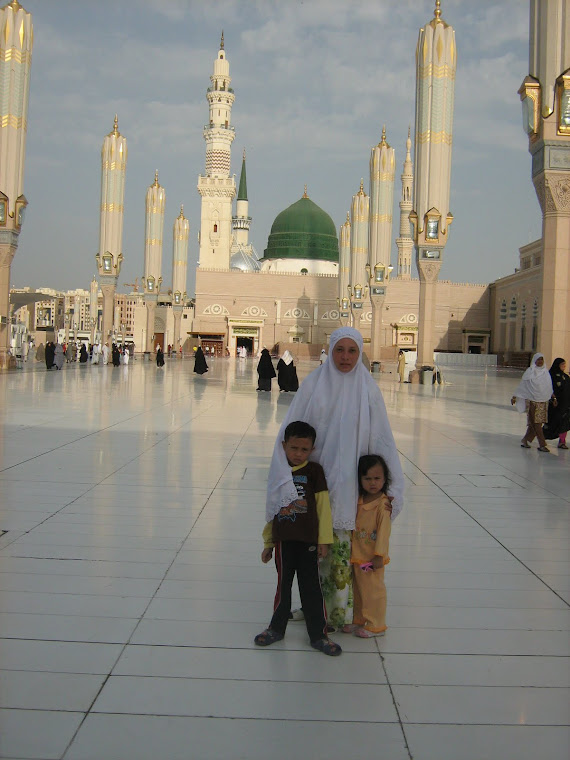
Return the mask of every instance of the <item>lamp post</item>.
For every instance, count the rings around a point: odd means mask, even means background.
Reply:
[[[362,286],[359,282],[353,286],[348,285],[347,289],[349,296],[350,310],[350,320],[351,324],[355,329],[359,329],[363,306],[364,302],[367,298],[369,289],[368,285]]]
[[[64,317],[65,333],[65,343],[67,344],[69,342],[69,338],[70,314],[70,310],[68,309],[65,313]]]
[[[368,282],[372,311],[371,348],[371,362],[380,362],[380,349],[384,344],[382,332],[382,320],[383,310],[390,274],[393,269],[393,266],[386,266],[381,263],[375,263],[373,270],[368,263],[365,268],[368,276]]]
[[[97,323],[97,318],[92,317],[91,319],[90,317],[90,342],[93,346],[95,342],[95,334]]]

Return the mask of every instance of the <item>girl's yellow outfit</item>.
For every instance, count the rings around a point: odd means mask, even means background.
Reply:
[[[352,534],[351,562],[353,566],[354,593],[354,606],[353,623],[375,634],[387,629],[385,619],[386,613],[387,595],[384,580],[384,568],[365,571],[359,565],[372,561],[375,556],[382,557],[384,566],[390,562],[388,553],[391,528],[390,501],[384,493],[376,499],[365,504],[360,497],[358,502],[355,528]]]

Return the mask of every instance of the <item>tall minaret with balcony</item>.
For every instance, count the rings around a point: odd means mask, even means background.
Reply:
[[[127,158],[127,139],[119,132],[117,115],[115,115],[113,130],[104,138],[101,155],[101,187],[99,252],[96,256],[100,285],[103,295],[102,342],[106,342],[113,330],[114,320],[114,297],[123,258],[122,249],[125,181]]]
[[[243,152],[242,165],[236,207],[236,214],[232,218],[232,226],[235,244],[241,247],[247,247],[249,244],[249,231],[251,223],[251,218],[249,215],[249,207],[247,193],[246,164],[246,155],[245,148]]]
[[[147,311],[146,346],[145,352],[150,353],[153,349],[155,313],[160,287],[162,283],[161,271],[164,223],[166,196],[164,188],[158,182],[158,171],[156,171],[154,182],[147,190],[145,202],[145,256],[144,287],[144,299]]]
[[[186,289],[187,275],[189,228],[189,221],[184,215],[183,205],[181,205],[180,213],[174,222],[173,231],[172,285],[172,304],[174,320],[174,347],[178,351],[180,344],[180,332],[182,313],[187,297]]]
[[[352,310],[352,324],[358,328],[362,312],[363,301],[367,292],[368,276],[366,269],[368,263],[369,243],[369,217],[370,199],[364,190],[362,179],[359,190],[353,197],[350,216],[351,229],[350,248],[351,259],[350,270],[350,291]]]
[[[198,177],[198,191],[201,196],[201,213],[200,236],[199,268],[229,269],[232,232],[232,203],[236,193],[235,179],[230,177],[231,145],[235,136],[235,131],[231,124],[231,110],[235,97],[230,84],[229,65],[224,48],[224,37],[222,33],[218,55],[214,63],[214,71],[210,78],[211,84],[207,92],[207,98],[209,105],[209,122],[204,128],[203,134],[206,144],[206,161],[205,174]]]
[[[523,125],[529,139],[529,151],[532,157],[532,180],[542,212],[542,287],[538,344],[538,349],[548,357],[570,357],[570,82],[570,8],[567,0],[530,0],[530,15],[529,74],[524,80],[519,91],[523,107]]]
[[[436,0],[434,18],[420,30],[416,51],[415,161],[414,207],[410,215],[413,231],[420,285],[417,365],[433,367],[434,361],[436,302],[436,287],[450,225],[453,219],[449,209],[453,128],[454,93],[456,70],[456,55],[455,32],[441,17],[440,0]]]
[[[14,0],[0,10],[0,114],[1,118],[0,127],[0,369],[6,364],[10,339],[9,316],[10,305],[9,300],[11,264],[16,252],[27,201],[23,193],[23,187],[30,76],[33,41],[32,16],[15,0]]]
[[[399,236],[396,240],[398,252],[398,275],[401,279],[410,280],[411,276],[412,253],[413,249],[413,240],[411,236],[411,230],[409,217],[413,205],[412,201],[413,197],[413,167],[411,157],[411,147],[410,130],[408,130],[408,137],[406,143],[406,156],[403,167],[403,172],[401,176],[402,190],[401,199],[399,204],[400,212],[400,221]]]
[[[395,171],[395,152],[386,141],[386,130],[383,126],[381,141],[378,145],[372,148],[370,159],[370,212],[369,235],[369,263],[372,269],[379,264],[384,266],[387,272],[390,262],[392,235],[393,194]]]
[[[343,315],[348,313],[350,306],[350,295],[348,290],[350,282],[351,248],[351,226],[349,213],[347,211],[346,222],[340,227],[339,234],[339,270],[338,277],[339,293],[338,297],[339,301],[339,309],[341,316],[341,322],[345,325],[347,316],[343,319]]]

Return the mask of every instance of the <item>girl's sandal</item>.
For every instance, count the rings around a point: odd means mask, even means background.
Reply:
[[[254,643],[259,646],[268,646],[283,639],[284,635],[277,632],[269,628],[263,631],[254,638]]]
[[[360,638],[371,638],[380,637],[385,635],[385,631],[376,632],[370,631],[362,627],[360,627],[356,630],[354,635]]]
[[[355,632],[358,628],[359,626],[355,624],[345,624],[340,630],[340,632],[347,634],[351,634]]]
[[[342,652],[341,647],[337,644],[329,639],[323,638],[311,643],[311,646],[315,649],[329,656],[339,656]]]

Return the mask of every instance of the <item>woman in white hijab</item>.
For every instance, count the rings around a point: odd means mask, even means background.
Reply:
[[[548,413],[548,402],[552,399],[555,406],[557,402],[554,395],[551,376],[545,363],[543,354],[538,353],[533,356],[530,366],[523,375],[511,399],[511,403],[520,412],[527,411],[527,430],[521,441],[521,448],[531,448],[530,444],[536,436],[539,443],[538,451],[549,452],[542,430],[543,424],[547,423]]]
[[[329,623],[334,629],[352,623],[351,594],[350,531],[354,528],[358,495],[357,469],[359,457],[367,453],[379,454],[385,459],[391,474],[392,520],[396,517],[403,507],[404,479],[398,454],[380,389],[362,363],[363,338],[354,328],[342,327],[331,334],[328,360],[312,372],[302,383],[291,405],[277,437],[269,473],[266,508],[266,520],[271,521],[281,508],[290,504],[298,498],[282,444],[285,427],[292,421],[301,420],[311,424],[318,433],[311,458],[324,468],[330,496],[335,544],[321,565],[321,576]]]

